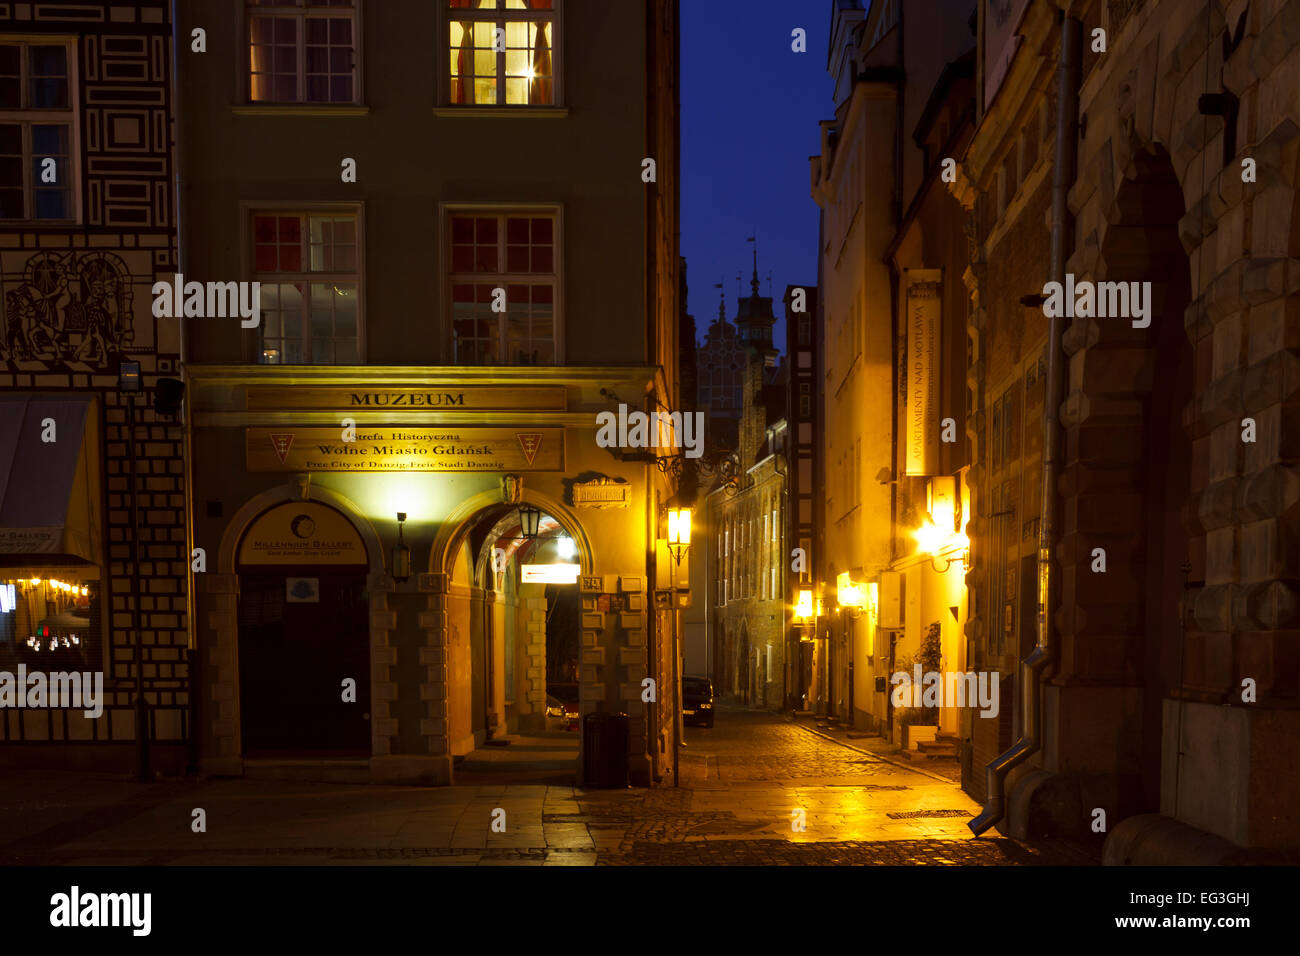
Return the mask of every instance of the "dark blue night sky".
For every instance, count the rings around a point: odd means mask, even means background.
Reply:
[[[682,215],[681,251],[688,264],[689,304],[701,339],[717,312],[718,292],[714,285],[724,279],[728,318],[735,318],[736,274],[743,271],[743,295],[750,295],[751,247],[745,238],[758,235],[760,294],[768,296],[767,272],[771,270],[775,312],[783,318],[781,298],[786,284],[816,284],[818,208],[809,195],[809,156],[820,151],[819,120],[832,116],[832,87],[826,66],[831,0],[683,0],[681,5]],[[792,32],[797,26],[807,31],[807,53],[792,53]],[[777,343],[784,345],[784,321],[777,322]]]

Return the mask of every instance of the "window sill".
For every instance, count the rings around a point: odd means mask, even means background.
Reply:
[[[434,107],[433,112],[436,117],[460,117],[464,116],[510,118],[543,118],[556,119],[567,118],[570,110],[566,107],[486,106],[446,106],[448,107]]]
[[[316,117],[339,116],[362,116],[368,114],[370,107],[362,105],[334,105],[324,104],[320,105],[302,104],[241,104],[232,107],[232,114],[239,116],[307,116]]]

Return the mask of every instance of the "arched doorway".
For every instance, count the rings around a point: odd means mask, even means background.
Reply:
[[[1185,330],[1184,314],[1191,300],[1190,261],[1179,238],[1178,225],[1185,213],[1183,193],[1168,153],[1158,145],[1135,152],[1113,203],[1100,250],[1098,276],[1105,282],[1150,283],[1150,327],[1134,329],[1128,321],[1100,320],[1098,348],[1138,348],[1145,352],[1131,389],[1141,400],[1141,449],[1131,487],[1141,495],[1144,515],[1138,546],[1131,553],[1141,563],[1133,582],[1141,611],[1141,651],[1134,663],[1141,694],[1137,766],[1124,775],[1141,778],[1132,802],[1145,811],[1159,811],[1164,698],[1176,695],[1179,685],[1188,580],[1192,573],[1192,533],[1185,517],[1191,486],[1192,440],[1183,424],[1184,411],[1192,400],[1195,376],[1193,350]]]
[[[525,518],[517,504],[490,504],[460,520],[443,551],[434,547],[446,578],[447,727],[456,783],[574,783],[578,772],[582,645],[579,582],[583,570],[590,567],[589,547],[577,522],[552,502],[523,506],[537,513]]]
[[[369,599],[367,589],[370,557],[360,533],[344,514],[318,501],[290,501],[267,508],[248,525],[237,550],[235,570],[238,576],[238,657],[241,752],[245,758],[304,757],[333,758],[368,758],[371,753],[371,699]]]

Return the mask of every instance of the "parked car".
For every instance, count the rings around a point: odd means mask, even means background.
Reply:
[[[546,702],[546,716],[553,719],[565,729],[575,731],[579,729],[579,693],[577,684],[559,683],[548,683]],[[548,720],[548,726],[552,721]]]
[[[683,677],[682,682],[683,713],[684,723],[697,723],[709,728],[714,727],[714,696],[711,681],[706,678],[696,677]]]

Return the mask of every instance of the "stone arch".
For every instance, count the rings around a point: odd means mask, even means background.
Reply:
[[[495,734],[504,715],[496,706],[496,656],[475,644],[476,637],[486,641],[487,630],[477,636],[473,629],[488,627],[486,614],[497,613],[496,583],[486,571],[495,537],[508,528],[517,505],[504,503],[500,491],[492,489],[466,499],[446,517],[435,536],[429,552],[429,573],[420,577],[419,589],[427,595],[427,608],[419,615],[425,646],[420,649],[420,662],[426,669],[420,695],[429,710],[420,727],[430,753],[447,757],[450,774],[450,758],[468,746],[468,738],[481,730]],[[552,518],[573,538],[582,575],[592,575],[597,561],[590,536],[572,509],[547,494],[525,486],[520,503],[533,505]],[[520,596],[521,636],[527,645],[544,644],[546,620],[546,597]],[[457,671],[467,666],[471,698],[479,690],[476,680],[482,676],[486,685],[486,726],[477,729],[472,701],[467,721],[459,699],[452,700],[454,689],[465,676]],[[478,551],[468,554],[469,566],[462,566],[463,551],[472,532],[486,521],[492,524]],[[545,710],[544,687],[530,686],[535,678],[529,678],[527,713],[539,715]],[[530,646],[528,667],[545,667],[545,658],[533,654]],[[475,655],[482,651],[481,673],[475,671]],[[589,694],[583,679],[583,694],[595,700],[595,692]],[[590,708],[584,697],[583,713]]]
[[[211,636],[199,650],[205,652],[201,686],[192,691],[203,695],[199,702],[201,731],[208,737],[201,769],[211,775],[242,775],[244,768],[240,708],[238,609],[239,583],[236,566],[239,545],[254,519],[276,505],[299,500],[320,502],[341,513],[357,530],[366,546],[369,569],[367,588],[370,596],[371,708],[371,734],[372,756],[389,754],[397,723],[386,711],[397,693],[388,668],[396,663],[396,650],[390,646],[390,632],[396,629],[395,613],[388,609],[387,596],[393,585],[385,569],[383,543],[369,520],[348,498],[332,490],[312,484],[308,476],[295,476],[289,482],[263,491],[246,501],[226,525],[218,551],[215,570],[196,576],[196,586],[208,596],[207,629]]]
[[[1184,427],[1193,401],[1196,361],[1184,320],[1193,294],[1189,259],[1179,233],[1186,214],[1183,190],[1170,155],[1160,144],[1129,147],[1121,180],[1108,199],[1101,196],[1098,240],[1075,259],[1076,282],[1121,283],[1132,293],[1141,293],[1150,312],[1148,327],[1134,327],[1131,317],[1075,318],[1065,336],[1065,351],[1071,356],[1069,391],[1062,413],[1066,453],[1063,474],[1065,525],[1059,551],[1062,571],[1061,668],[1066,680],[1096,681],[1112,687],[1091,704],[1101,720],[1097,739],[1109,739],[1109,757],[1090,761],[1086,747],[1070,742],[1080,764],[1108,767],[1122,813],[1159,809],[1163,697],[1177,681],[1187,604],[1183,567],[1203,554],[1203,532],[1190,507],[1192,436]],[[1105,551],[1106,572],[1092,569],[1097,548]]]
[[[428,566],[431,573],[439,573],[450,566],[460,542],[481,518],[483,513],[495,507],[505,507],[499,491],[488,491],[474,495],[449,514],[440,527],[431,546]],[[557,520],[574,540],[578,553],[579,562],[584,574],[591,574],[596,562],[594,547],[581,522],[573,511],[557,499],[531,488],[525,487],[522,493],[522,503],[534,505]]]
[[[368,559],[372,574],[381,574],[385,572],[384,550],[381,538],[370,521],[356,505],[343,495],[333,490],[302,480],[300,475],[290,481],[266,490],[250,498],[230,519],[222,536],[218,554],[217,569],[219,573],[234,573],[238,547],[247,529],[258,516],[276,505],[297,500],[315,501],[328,505],[345,516],[357,530],[366,546]]]

